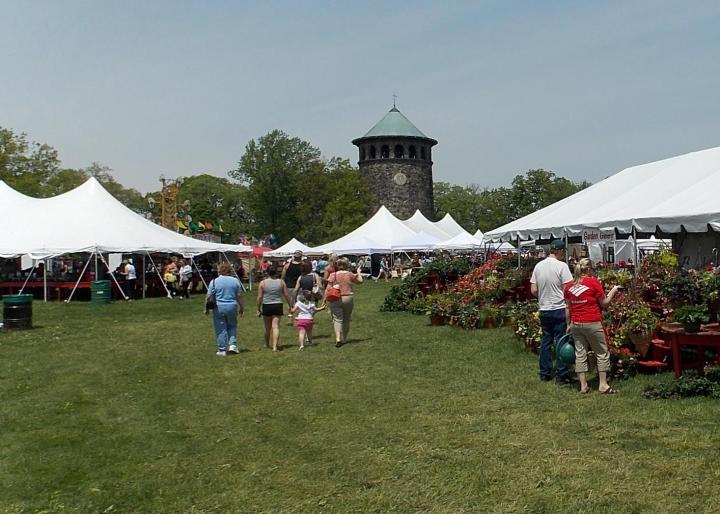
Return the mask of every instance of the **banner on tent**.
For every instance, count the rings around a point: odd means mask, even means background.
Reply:
[[[583,243],[591,243],[614,242],[615,238],[615,230],[584,229],[582,233],[582,239]]]

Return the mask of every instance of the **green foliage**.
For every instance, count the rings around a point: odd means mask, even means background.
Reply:
[[[188,213],[194,221],[207,221],[220,224],[224,231],[226,239],[231,242],[237,241],[240,234],[248,230],[248,224],[249,215],[245,209],[243,200],[245,191],[244,187],[227,179],[206,174],[185,177],[179,192],[178,204],[182,205],[185,201],[189,201]]]
[[[703,287],[699,281],[697,273],[683,270],[678,270],[661,284],[660,289],[661,293],[671,305],[696,304],[704,303],[705,299],[703,296]]]
[[[57,151],[48,145],[29,141],[26,133],[15,134],[12,130],[0,127],[0,180],[4,181],[11,187],[24,194],[36,197],[42,197],[47,196],[46,186],[60,171],[60,162]]]
[[[319,149],[296,137],[291,137],[280,130],[275,130],[256,140],[251,140],[247,145],[236,169],[228,174],[247,188],[244,196],[250,224],[256,234],[275,234],[282,243],[296,236],[307,244],[317,244],[343,235],[368,219],[371,198],[358,172],[347,160],[332,159],[328,162],[322,161]]]
[[[316,185],[310,197],[313,202],[303,202],[300,214],[303,220],[312,220],[321,219],[321,223],[312,223],[304,222],[299,233],[301,238],[309,244],[318,244],[339,238],[363,224],[369,218],[372,199],[368,189],[358,170],[352,166],[348,160],[344,159],[334,158],[327,163],[324,180]]]
[[[631,309],[627,311],[627,317],[623,325],[623,327],[625,334],[650,334],[654,329],[659,319],[645,303],[639,303]]]
[[[484,232],[503,225],[515,219],[519,218],[573,194],[589,186],[587,182],[575,183],[567,179],[557,176],[552,172],[541,169],[530,170],[524,175],[518,175],[514,178],[511,186],[493,189],[483,188],[477,185],[463,186],[452,185],[445,182],[434,183],[435,206],[438,219],[449,212],[462,226],[471,231],[478,228]]]
[[[673,311],[673,321],[689,325],[701,323],[707,323],[709,320],[708,310],[706,305],[682,305]]]
[[[472,268],[472,264],[469,258],[462,256],[460,257],[441,257],[437,258],[431,263],[407,277],[399,284],[391,287],[390,291],[381,305],[380,310],[386,312],[392,312],[407,311],[413,309],[414,312],[421,313],[425,311],[420,306],[410,303],[419,295],[418,283],[422,280],[430,273],[436,273],[443,277],[449,277],[453,280],[467,273]]]
[[[716,372],[705,376],[699,376],[696,372],[690,371],[686,371],[682,376],[672,381],[648,386],[643,391],[643,397],[647,399],[676,399],[700,396],[711,396],[720,398],[720,384],[718,381],[719,376]]]

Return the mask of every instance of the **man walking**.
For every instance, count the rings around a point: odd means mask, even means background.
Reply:
[[[542,336],[540,350],[540,379],[544,381],[552,381],[553,367],[552,354],[551,349],[566,332],[565,304],[563,291],[566,284],[572,282],[573,278],[568,266],[563,260],[565,252],[565,243],[561,240],[554,240],[551,245],[549,255],[535,266],[530,281],[532,294],[538,298],[540,323],[542,328]],[[558,359],[555,376],[557,384],[565,384],[570,382],[567,366]]]

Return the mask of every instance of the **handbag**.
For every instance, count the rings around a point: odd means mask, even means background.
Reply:
[[[214,296],[214,292],[212,296],[210,296],[206,297],[205,304],[205,310],[207,311],[214,310],[217,306],[215,297]],[[214,279],[207,288],[210,289],[213,285]]]
[[[326,289],[325,296],[325,300],[328,302],[332,302],[339,301],[342,296],[339,287],[334,286]]]

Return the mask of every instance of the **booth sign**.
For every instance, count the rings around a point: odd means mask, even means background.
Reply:
[[[613,242],[615,239],[615,231],[613,230],[583,229],[582,239],[583,243],[592,243]]]

